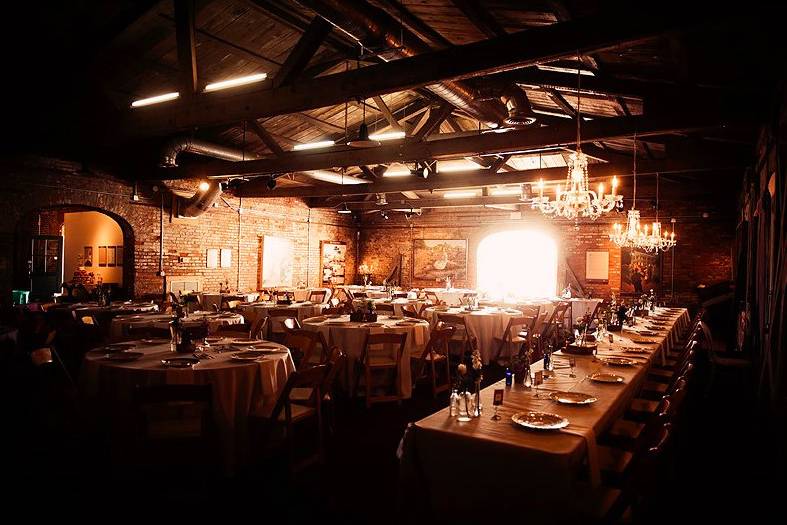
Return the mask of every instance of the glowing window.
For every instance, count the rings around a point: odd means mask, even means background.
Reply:
[[[543,232],[532,230],[515,230],[491,234],[482,240],[478,247],[477,258],[477,288],[494,298],[525,298],[554,297],[557,291],[557,245],[551,237]]]

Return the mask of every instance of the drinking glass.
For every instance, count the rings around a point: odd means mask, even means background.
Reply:
[[[570,371],[570,375],[571,379],[576,377],[575,370],[576,362],[576,358],[570,355],[569,360]]]

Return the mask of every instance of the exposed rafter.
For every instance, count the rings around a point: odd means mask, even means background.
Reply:
[[[198,92],[198,81],[195,40],[195,0],[174,0],[178,65],[179,80],[178,84],[181,95],[184,99],[189,100]]]
[[[265,174],[379,164],[395,161],[409,162],[427,159],[454,158],[479,154],[503,154],[530,151],[541,148],[558,147],[574,143],[576,139],[576,129],[573,122],[567,121],[555,125],[532,130],[520,130],[503,133],[468,133],[452,139],[439,137],[421,142],[406,140],[373,148],[359,149],[335,147],[323,152],[288,152],[278,158],[239,162],[216,161],[195,166],[177,168],[160,172],[151,172],[150,177],[175,179],[211,176],[217,177],[250,174]],[[631,137],[636,132],[640,136],[657,135],[683,131],[693,131],[721,126],[719,109],[708,108],[700,114],[701,107],[694,106],[694,114],[677,108],[675,113],[662,112],[651,117],[620,117],[595,119],[584,124],[582,138],[584,142],[591,142]]]
[[[262,141],[271,152],[276,156],[281,156],[284,152],[284,151],[273,136],[260,124],[255,120],[248,121],[248,125],[251,129]]]
[[[424,179],[416,177],[406,177],[384,178],[374,183],[364,184],[301,187],[297,188],[268,190],[265,185],[265,178],[247,183],[238,189],[239,194],[248,197],[327,197],[355,195],[364,195],[372,193],[394,193],[406,191],[426,191],[501,185],[536,183],[540,178],[547,182],[558,182],[566,180],[566,167],[549,168],[493,173],[488,170],[439,175]],[[736,158],[732,159],[715,156],[694,156],[686,158],[677,158],[642,162],[638,164],[638,175],[646,175],[652,173],[683,173],[732,169],[741,169],[746,163]],[[594,164],[590,166],[591,179],[608,180],[611,176],[624,177],[631,173],[633,163],[629,161],[604,164]]]
[[[315,17],[310,24],[288,56],[284,63],[273,80],[273,87],[279,87],[291,82],[301,74],[322,43],[330,32],[332,27],[329,23],[320,17]]]
[[[256,118],[300,111],[337,104],[353,98],[363,98],[427,85],[438,81],[478,76],[506,69],[513,69],[582,52],[606,49],[623,44],[629,45],[647,40],[666,31],[693,25],[697,22],[689,17],[678,17],[662,14],[635,18],[604,14],[580,20],[536,28],[494,39],[477,42],[332,75],[277,88],[246,93],[202,94],[191,104],[176,102],[129,113],[125,129],[127,133],[160,133],[196,127],[215,126]]]
[[[480,4],[478,0],[451,0],[454,5],[461,10],[465,17],[480,31],[490,39],[507,34],[503,28],[485,8]]]

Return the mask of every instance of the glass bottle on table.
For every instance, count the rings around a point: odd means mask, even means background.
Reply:
[[[449,403],[449,417],[457,417],[459,413],[459,409],[460,397],[457,389],[453,388],[451,392]]]

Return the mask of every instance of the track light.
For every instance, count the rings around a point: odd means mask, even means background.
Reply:
[[[389,216],[387,212],[388,211],[382,210],[381,213],[381,217],[385,220],[389,220]]]

